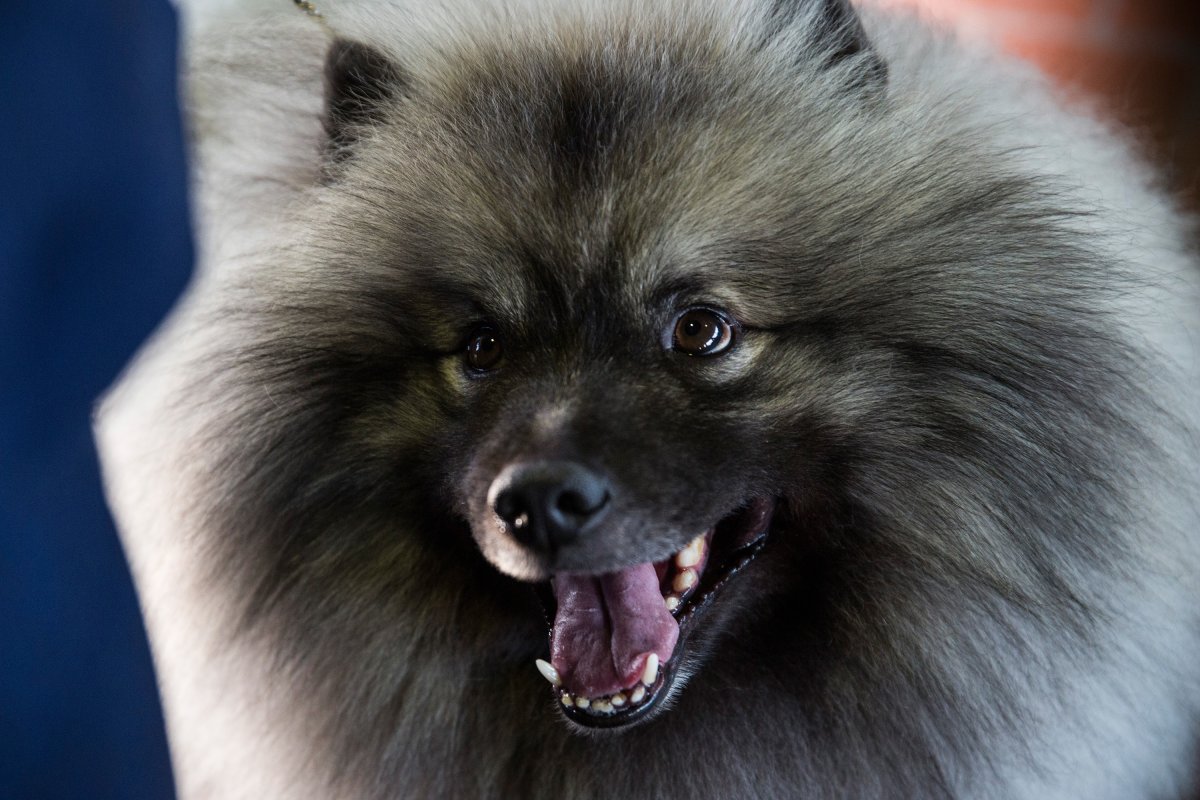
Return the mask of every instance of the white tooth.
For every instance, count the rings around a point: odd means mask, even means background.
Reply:
[[[666,608],[670,611],[674,611],[680,605],[680,598],[674,595],[669,595],[664,598]]]
[[[610,713],[614,710],[610,701],[606,700],[599,700],[594,705],[594,709],[602,713]]]
[[[701,561],[701,553],[693,546],[689,546],[677,554],[675,558],[675,563],[678,568],[685,569],[696,566]]]
[[[561,696],[561,701],[564,706],[571,707],[575,704],[572,697],[568,692],[563,692]]]
[[[561,679],[556,669],[549,663],[541,659],[537,659],[535,663],[538,670],[541,674],[552,686],[557,687],[561,686]]]
[[[706,538],[705,534],[700,534],[689,543],[689,547],[697,548],[697,551],[702,553],[706,543]]]
[[[644,686],[639,685],[632,691],[630,699],[633,704],[640,703],[645,696],[646,691]]]
[[[651,652],[647,658],[641,679],[642,683],[650,687],[656,680],[658,675],[659,661],[657,654]]]
[[[624,706],[626,702],[626,696],[622,693],[616,693],[611,698],[611,702],[613,706],[618,707]]]
[[[679,573],[675,578],[673,584],[674,590],[681,593],[689,589],[697,583],[697,576],[695,571],[688,569]]]
[[[585,709],[589,708],[590,704],[590,700],[586,697],[580,697],[576,698],[575,702],[575,706],[581,709]]]

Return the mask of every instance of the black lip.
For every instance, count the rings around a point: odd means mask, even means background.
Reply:
[[[566,718],[582,727],[594,729],[608,729],[624,727],[646,720],[653,716],[661,698],[669,696],[669,689],[674,684],[675,670],[664,665],[660,667],[658,679],[652,687],[647,688],[647,695],[644,701],[638,705],[622,709],[606,715],[594,715],[579,709],[558,704]]]
[[[727,551],[718,555],[719,561],[705,569],[698,589],[688,601],[678,618],[680,633],[675,648],[676,657],[660,666],[658,677],[641,703],[606,714],[595,714],[561,704],[561,689],[552,689],[556,705],[568,720],[582,727],[592,729],[613,729],[640,723],[653,717],[664,700],[669,697],[677,676],[676,667],[699,618],[715,603],[716,598],[732,579],[756,558],[767,543],[776,504],[774,499],[754,498],[724,518],[717,526],[714,542],[733,539]],[[548,627],[552,630],[557,606],[549,581],[536,586]],[[729,526],[741,529],[729,531]]]

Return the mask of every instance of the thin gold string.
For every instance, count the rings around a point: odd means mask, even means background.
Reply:
[[[293,0],[296,6],[312,17],[319,19],[323,19],[323,16],[317,8],[316,5],[308,0]]]
[[[293,0],[295,6],[317,22],[330,33],[335,33],[326,19],[317,7],[315,3],[308,0]]]

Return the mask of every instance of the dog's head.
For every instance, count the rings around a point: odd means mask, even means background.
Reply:
[[[393,571],[417,564],[389,535],[414,529],[427,547],[443,547],[468,530],[480,553],[503,574],[543,586],[551,644],[540,666],[566,716],[583,726],[615,727],[654,716],[738,619],[776,592],[815,600],[809,639],[865,673],[921,651],[924,629],[943,636],[1013,601],[1019,606],[1058,579],[1058,550],[1030,544],[1024,533],[1044,528],[1053,491],[1101,492],[1104,482],[1086,477],[1110,441],[1080,433],[1106,423],[1106,381],[1117,350],[1088,306],[1087,254],[1070,242],[1038,185],[986,141],[920,134],[927,117],[889,107],[886,72],[845,2],[775,4],[759,25],[729,31],[710,19],[660,20],[631,29],[614,19],[579,34],[491,40],[425,54],[418,68],[372,46],[340,39],[328,55],[325,177],[302,212],[301,239],[237,297],[251,335],[236,364],[248,368],[247,412],[230,430],[253,431],[233,460],[253,465],[236,491],[277,534],[261,548],[273,565],[262,585],[271,599],[308,585],[329,599],[306,610],[351,606],[336,588],[354,580],[381,595],[395,588]],[[1096,499],[1093,518],[1055,522],[1062,535],[1103,524],[1104,501]],[[1048,252],[1057,259],[1053,276],[1041,270]]]

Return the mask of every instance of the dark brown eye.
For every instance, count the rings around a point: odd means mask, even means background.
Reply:
[[[467,366],[471,369],[477,371],[485,371],[493,369],[500,363],[503,355],[503,347],[498,332],[490,326],[482,326],[473,332],[467,342],[465,350],[465,358]]]
[[[720,354],[731,346],[734,336],[733,328],[727,318],[718,312],[704,308],[696,308],[686,311],[676,320],[672,338],[672,346],[674,350],[693,356],[708,356]]]

